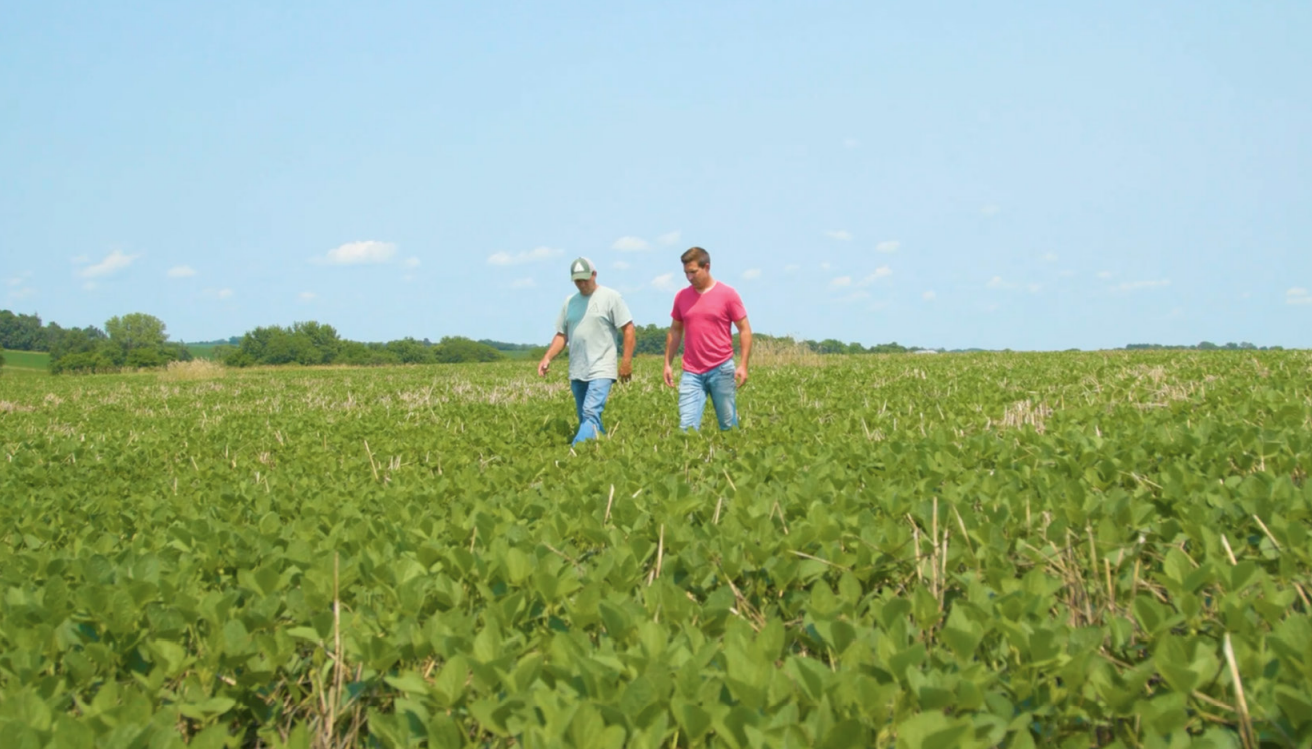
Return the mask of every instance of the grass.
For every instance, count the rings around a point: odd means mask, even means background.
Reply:
[[[4,364],[3,369],[19,371],[27,370],[36,371],[48,371],[49,357],[48,352],[29,352],[9,350],[3,350]]]

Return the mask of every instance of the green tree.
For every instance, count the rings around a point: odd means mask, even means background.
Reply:
[[[136,349],[161,349],[167,340],[166,326],[160,319],[146,313],[130,313],[121,317],[116,316],[105,322],[105,330],[111,342],[121,348],[126,354]]]
[[[438,345],[434,347],[434,359],[439,363],[485,362],[496,361],[506,358],[503,353],[489,346],[464,337],[444,337]]]

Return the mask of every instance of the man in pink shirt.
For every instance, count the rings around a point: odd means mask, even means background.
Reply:
[[[714,280],[710,274],[710,253],[699,247],[692,247],[680,257],[690,286],[680,291],[675,297],[665,351],[664,381],[667,386],[674,387],[672,361],[681,340],[684,346],[682,374],[679,385],[680,429],[698,429],[701,423],[707,396],[711,397],[721,431],[737,426],[736,389],[747,382],[752,336],[745,308],[737,292],[726,284]],[[734,368],[731,324],[739,330],[741,345],[741,365]]]

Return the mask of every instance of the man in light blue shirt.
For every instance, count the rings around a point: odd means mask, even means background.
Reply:
[[[617,291],[597,284],[595,266],[588,258],[580,257],[570,263],[570,277],[579,292],[567,298],[557,318],[555,335],[538,367],[539,376],[546,376],[552,359],[569,345],[569,375],[580,425],[572,444],[577,444],[606,432],[600,419],[610,390],[616,379],[626,383],[631,378],[632,358],[636,343],[636,333],[629,309]],[[623,356],[617,367],[616,337],[621,331],[623,335]]]

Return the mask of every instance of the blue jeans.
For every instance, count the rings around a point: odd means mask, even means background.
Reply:
[[[614,381],[613,379],[597,379],[588,381],[582,380],[571,380],[571,388],[576,404],[576,409],[580,425],[572,444],[577,444],[605,433],[600,419],[605,403]]]
[[[735,366],[732,358],[723,364],[702,374],[696,374],[686,371],[682,373],[679,386],[680,429],[699,429],[702,419],[707,396],[711,398],[721,430],[727,430],[738,425],[736,402]]]

